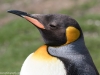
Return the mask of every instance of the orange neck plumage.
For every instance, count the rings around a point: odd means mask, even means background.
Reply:
[[[56,58],[50,55],[49,54],[47,51],[47,47],[48,46],[44,45],[42,46],[34,52],[34,56],[33,57],[39,60],[47,60],[45,61],[54,59]]]

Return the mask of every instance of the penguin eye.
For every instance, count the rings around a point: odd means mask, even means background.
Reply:
[[[54,25],[50,24],[51,27],[57,27]]]
[[[56,25],[51,24],[49,25],[51,29],[56,29],[57,28]]]

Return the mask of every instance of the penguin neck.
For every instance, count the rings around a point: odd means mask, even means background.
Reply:
[[[83,37],[80,38],[74,42],[69,44],[60,46],[58,47],[54,47],[50,46],[48,47],[48,51],[51,55],[56,56],[62,56],[66,54],[67,55],[76,55],[74,54],[79,55],[83,55],[88,53],[88,51],[85,45]]]

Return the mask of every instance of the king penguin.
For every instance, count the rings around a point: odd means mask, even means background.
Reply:
[[[15,14],[23,18],[24,18],[30,22],[37,27],[37,28],[40,32],[44,40],[45,44],[39,48],[33,53],[32,53],[27,57],[22,66],[20,73],[20,75],[99,75],[99,74],[88,51],[85,45],[84,41],[84,37],[81,29],[77,21],[70,17],[66,15],[62,14],[29,14],[25,12],[16,10],[10,10],[9,13]]]

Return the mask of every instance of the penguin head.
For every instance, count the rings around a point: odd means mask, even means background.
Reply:
[[[41,33],[46,44],[50,46],[58,46],[66,44],[69,44],[73,42],[78,40],[79,38],[83,37],[82,31],[78,23],[76,22],[78,21],[76,21],[70,17],[62,14],[28,14],[25,12],[20,11],[16,10],[11,10],[7,12],[15,14],[24,18],[30,22],[37,27],[40,32]]]

